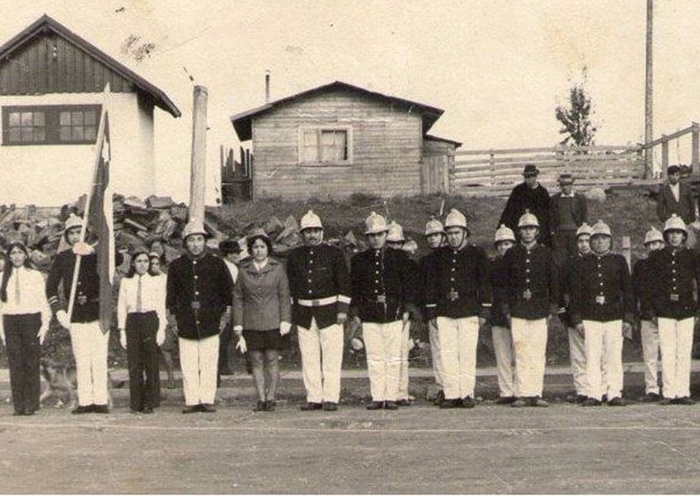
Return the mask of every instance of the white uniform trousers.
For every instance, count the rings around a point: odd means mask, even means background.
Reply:
[[[410,322],[402,327],[401,346],[400,356],[401,358],[400,367],[399,386],[397,398],[399,400],[409,400],[409,354],[410,332]]]
[[[402,320],[388,323],[379,323],[363,322],[363,336],[365,344],[368,370],[372,400],[377,402],[390,401],[396,401],[398,396],[401,354]]]
[[[440,348],[439,333],[437,327],[434,323],[435,321],[431,319],[428,324],[429,332],[429,341],[430,345],[432,366],[436,384],[439,390],[443,390],[443,379],[442,379],[444,372],[440,352]]]
[[[516,397],[531,397],[542,396],[543,385],[546,360],[547,330],[547,318],[531,320],[512,317],[511,321],[513,345],[515,358],[517,382],[516,387]]]
[[[508,327],[492,326],[492,336],[496,363],[500,397],[513,397],[516,393],[516,389],[517,377],[515,373],[515,362],[511,331]]]
[[[670,399],[690,396],[689,388],[691,368],[691,361],[694,321],[693,317],[681,320],[658,317],[658,334],[661,353],[663,396]]]
[[[477,316],[458,318],[437,317],[437,324],[441,346],[440,352],[444,370],[443,382],[445,399],[456,399],[469,397],[474,398],[474,393],[476,378],[476,353],[478,341],[479,321]]]
[[[585,345],[587,364],[586,372],[588,384],[588,396],[600,401],[603,395],[607,395],[608,400],[622,396],[623,382],[622,349],[623,345],[622,320],[604,322],[584,320],[583,324],[585,329]],[[605,369],[605,381],[602,375]]]
[[[645,391],[646,394],[654,393],[659,395],[658,372],[659,346],[659,333],[658,328],[653,320],[641,320],[641,335],[644,369]]]
[[[584,337],[579,334],[574,327],[567,327],[570,358],[571,368],[573,379],[574,387],[577,395],[588,396],[588,386],[586,376],[586,370],[587,364],[586,357],[585,342]]]
[[[217,377],[217,371],[219,347],[219,334],[198,340],[179,338],[180,359],[183,381],[183,389],[186,406],[194,406],[200,404],[213,404],[215,400]]]
[[[70,334],[74,358],[76,363],[76,367],[78,402],[80,406],[99,405],[107,405],[109,400],[108,391],[108,364],[107,366],[109,333],[102,333],[99,320],[87,323],[71,323]]]
[[[298,325],[298,338],[302,361],[302,372],[304,385],[307,393],[307,401],[314,403],[330,402],[338,403],[340,396],[341,372],[343,353],[343,327],[336,323],[319,330],[316,321],[313,317],[309,330]]]

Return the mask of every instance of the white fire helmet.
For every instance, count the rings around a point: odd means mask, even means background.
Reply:
[[[442,223],[438,219],[432,218],[426,223],[425,232],[425,237],[436,233],[445,234],[444,228]]]
[[[184,240],[191,235],[200,234],[206,237],[207,235],[203,225],[202,221],[195,219],[187,223],[184,228],[182,232],[182,239]]]
[[[527,227],[539,227],[539,223],[537,217],[528,210],[526,210],[524,214],[519,218],[518,224],[518,228]]]
[[[386,232],[388,228],[385,218],[381,215],[371,212],[369,216],[365,219],[365,235]]]
[[[664,226],[664,233],[673,230],[678,230],[683,232],[687,235],[687,229],[685,223],[682,218],[681,218],[676,214],[672,214],[670,218],[666,222]]]
[[[400,224],[396,223],[395,221],[391,221],[388,227],[388,231],[387,240],[389,242],[404,242],[405,238],[403,234],[403,230]]]
[[[591,237],[598,235],[602,235],[612,237],[610,227],[606,223],[600,220],[591,228]]]
[[[83,219],[79,216],[78,216],[73,213],[71,213],[69,217],[65,223],[65,228],[64,232],[67,234],[70,229],[78,227],[82,228],[83,224]]]
[[[652,226],[645,234],[644,244],[645,246],[651,243],[656,242],[660,242],[664,243],[665,241],[662,234],[659,230]]]
[[[576,234],[576,238],[577,238],[581,235],[589,235],[589,237],[592,233],[592,227],[586,223],[585,222],[577,229]]]
[[[311,228],[323,229],[320,217],[311,210],[310,209],[307,213],[302,216],[300,224],[300,231]]]
[[[458,210],[453,208],[448,214],[445,221],[445,230],[453,227],[460,227],[467,230],[467,221],[465,216]]]
[[[506,241],[510,241],[515,242],[516,240],[513,231],[504,224],[501,224],[497,230],[495,234],[494,244],[498,244],[499,242]]]

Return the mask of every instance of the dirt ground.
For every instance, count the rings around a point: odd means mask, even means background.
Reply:
[[[165,400],[154,416],[128,414],[126,390],[114,391],[116,407],[109,415],[71,416],[66,410],[47,407],[34,417],[12,417],[11,405],[0,406],[0,441],[5,456],[0,457],[0,493],[646,493],[700,493],[700,405],[693,407],[634,404],[624,408],[603,407],[588,409],[566,403],[562,397],[569,389],[570,375],[549,375],[546,381],[546,392],[553,405],[547,409],[515,409],[494,404],[495,377],[479,377],[478,386],[482,400],[474,410],[440,410],[421,397],[431,384],[430,376],[412,378],[411,392],[418,397],[414,405],[395,412],[365,410],[364,405],[368,389],[367,378],[344,379],[343,404],[338,412],[299,412],[304,395],[300,379],[284,379],[280,404],[276,412],[252,412],[254,397],[249,377],[240,374],[224,381],[218,413],[181,415],[182,399],[180,390],[164,390]],[[641,393],[641,374],[630,373],[625,376],[626,394],[632,398]]]

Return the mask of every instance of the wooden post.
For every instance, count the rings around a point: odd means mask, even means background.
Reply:
[[[653,0],[647,0],[646,11],[646,60],[645,83],[645,145],[649,143],[653,140]],[[649,179],[653,177],[653,149],[650,147],[645,147],[645,178]]]
[[[665,174],[669,164],[669,140],[665,139],[662,142],[662,172],[661,170],[662,175]],[[662,137],[666,137],[663,134]]]
[[[631,253],[631,241],[629,236],[623,236],[621,246],[622,255],[623,255],[627,263],[628,267],[630,271],[632,270]]]
[[[202,86],[195,86],[193,92],[193,121],[191,163],[191,178],[189,212],[189,220],[195,220],[204,221],[206,166],[206,142],[207,120],[207,109],[208,91],[206,87]]]
[[[693,174],[697,175],[700,171],[700,127],[697,123],[693,122],[693,127],[691,137],[692,149],[691,162],[691,166]]]
[[[495,159],[495,155],[492,151],[489,155],[490,172],[491,186],[495,186],[496,182],[496,178]]]

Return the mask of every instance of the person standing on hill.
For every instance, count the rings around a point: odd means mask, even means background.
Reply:
[[[537,181],[539,171],[535,165],[527,164],[523,169],[524,182],[518,185],[512,190],[497,227],[504,224],[512,230],[517,233],[519,219],[527,210],[538,219],[540,232],[538,243],[550,246],[550,197],[548,191]]]
[[[687,227],[697,219],[697,206],[695,197],[690,186],[680,181],[681,175],[681,168],[677,165],[670,165],[667,170],[668,182],[661,186],[659,192],[657,200],[657,214],[661,222],[665,222],[674,214],[681,218]],[[686,229],[687,237],[686,246],[693,248],[696,244],[696,237],[693,229]]]
[[[555,259],[560,267],[570,259],[578,254],[577,245],[577,229],[587,221],[587,204],[585,196],[573,190],[574,179],[571,174],[565,173],[560,175],[558,182],[562,191],[552,196],[550,201],[551,209],[551,236]]]

